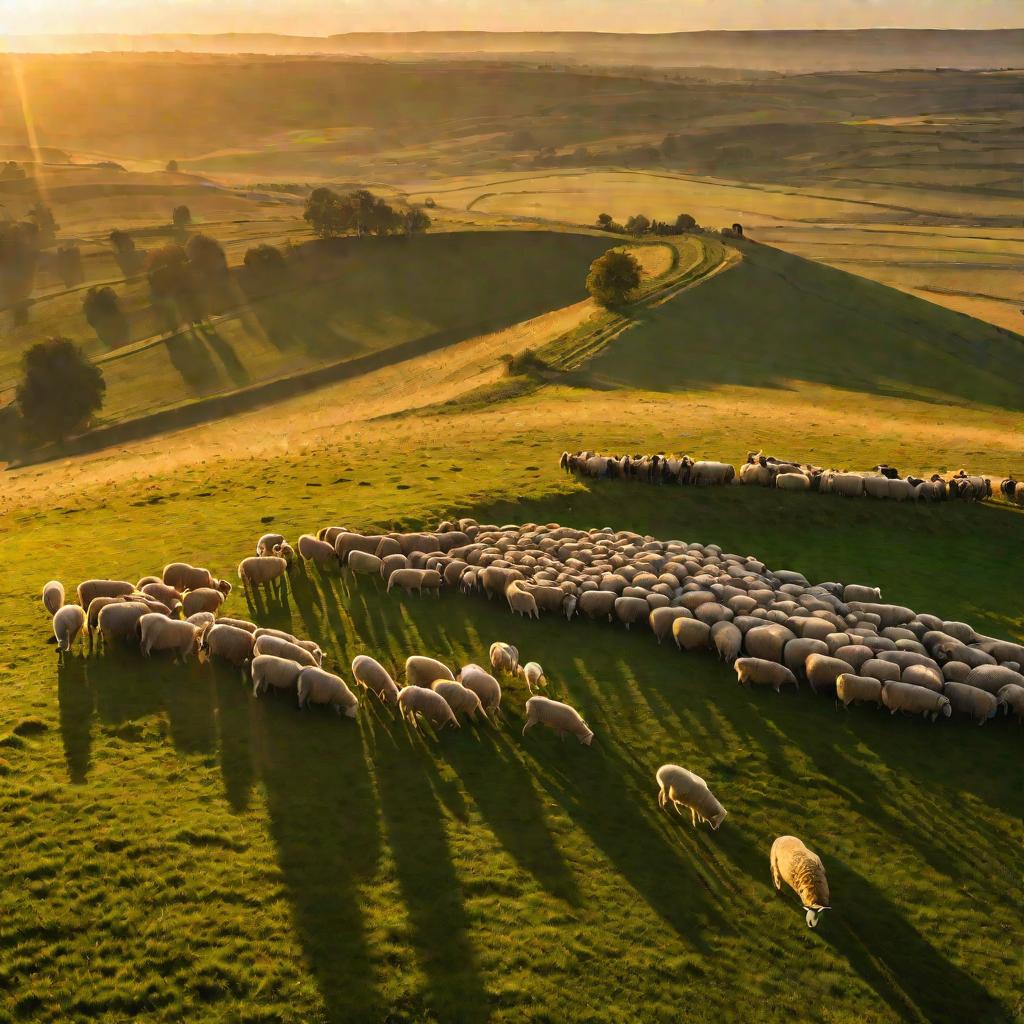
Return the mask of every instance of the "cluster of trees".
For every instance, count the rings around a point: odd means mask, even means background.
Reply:
[[[174,331],[182,322],[193,324],[201,322],[205,317],[204,292],[222,285],[228,274],[227,258],[220,243],[210,236],[197,232],[191,236],[185,246],[175,243],[169,243],[150,252],[145,259],[145,268],[153,305],[160,313],[168,331]]]
[[[651,219],[640,213],[629,218],[624,225],[617,222],[607,213],[603,213],[598,216],[596,224],[598,228],[609,233],[626,234],[636,237],[647,235],[665,236],[682,234],[691,231],[700,230],[695,218],[688,214],[680,214],[673,223]]]
[[[304,218],[321,238],[331,238],[347,234],[384,236],[392,234],[416,235],[425,232],[431,224],[429,216],[417,206],[404,211],[396,209],[367,190],[358,190],[341,195],[326,187],[314,189],[307,199]]]

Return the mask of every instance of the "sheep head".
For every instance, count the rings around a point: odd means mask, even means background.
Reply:
[[[816,928],[819,922],[821,914],[832,908],[816,904],[815,905],[803,907],[806,913],[806,922],[809,928]]]

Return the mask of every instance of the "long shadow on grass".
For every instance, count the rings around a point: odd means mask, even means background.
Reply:
[[[88,667],[86,659],[75,656],[65,658],[57,667],[58,687],[59,721],[66,762],[70,781],[77,785],[86,781],[90,765],[92,741],[92,725],[95,708],[96,697],[88,677]]]
[[[489,1019],[488,999],[470,937],[468,920],[444,824],[444,814],[433,779],[437,772],[433,756],[419,737],[409,732],[404,740],[399,733],[394,744],[382,743],[378,746],[375,763],[381,809],[420,964],[428,979],[427,1005],[437,1020],[470,1023]]]
[[[294,925],[325,1005],[325,1019],[336,1023],[383,1018],[365,933],[359,888],[373,880],[380,855],[379,817],[358,723],[317,711],[298,713],[293,696],[271,694],[257,702],[250,702],[259,775],[266,795],[272,835],[293,914]]]
[[[248,808],[255,779],[251,732],[252,707],[248,696],[250,689],[248,674],[214,661],[207,670],[213,672],[213,682],[216,698],[220,753],[219,760],[226,798],[233,811],[240,812]]]
[[[829,880],[834,892],[843,894],[842,909],[821,927],[823,937],[903,1020],[939,1022],[1006,1022],[1012,1019],[1009,1009],[996,1000],[976,981],[944,957],[906,921],[903,912],[886,898],[885,894],[841,860],[831,856],[828,863]]]

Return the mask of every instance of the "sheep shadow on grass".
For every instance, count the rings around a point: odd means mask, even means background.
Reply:
[[[1013,1019],[1010,1009],[999,1002],[980,984],[938,952],[930,942],[907,922],[903,911],[888,900],[882,892],[840,859],[831,856],[827,866],[832,890],[843,894],[842,908],[821,926],[821,934],[837,953],[848,961],[852,970],[865,980],[901,1019],[951,1024],[968,1020],[979,1024],[1003,1024]]]
[[[64,658],[57,666],[57,691],[59,710],[59,723],[69,779],[74,785],[86,782],[90,766],[92,743],[92,727],[96,704],[96,695],[89,679],[87,659],[75,656]]]
[[[374,882],[381,853],[379,817],[359,723],[317,711],[298,713],[293,694],[269,694],[258,702],[249,701],[256,768],[265,793],[270,830],[293,915],[294,926],[321,995],[327,1021],[381,1020],[385,1013],[375,986],[375,965],[371,959],[361,905],[360,887]]]

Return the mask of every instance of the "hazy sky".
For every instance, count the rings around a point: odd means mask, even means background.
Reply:
[[[0,35],[18,33],[119,32],[281,32],[296,35],[328,35],[339,32],[411,31],[431,29],[542,30],[583,30],[625,32],[665,32],[708,29],[879,28],[1024,28],[1024,0],[0,0]]]
[[[119,32],[124,34],[163,32],[271,32],[323,35],[340,32],[445,29],[654,31],[765,28],[846,28],[869,27],[971,28],[1024,27],[1024,0],[0,0],[0,34],[20,33]]]

